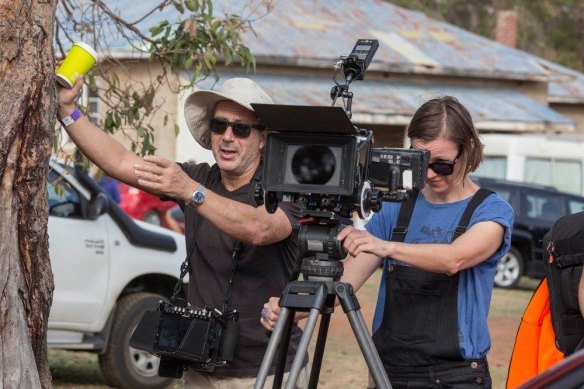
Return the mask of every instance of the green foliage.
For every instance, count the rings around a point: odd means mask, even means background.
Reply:
[[[71,13],[69,9],[79,9],[78,0],[62,0],[58,4],[66,18],[59,18],[57,24],[56,47],[69,47],[75,40],[74,35],[82,36],[85,41],[94,43],[99,52],[107,52],[109,47],[99,47],[102,38],[98,34],[113,24],[130,46],[141,52],[146,48],[151,63],[162,65],[161,73],[152,75],[150,83],[136,84],[121,81],[115,70],[121,64],[113,58],[106,57],[85,80],[90,92],[100,100],[105,109],[98,124],[105,131],[112,134],[122,132],[130,142],[131,150],[142,155],[155,153],[154,136],[155,130],[151,123],[163,103],[158,93],[163,86],[175,93],[190,89],[199,81],[208,77],[218,78],[217,66],[231,66],[237,63],[247,71],[255,71],[255,59],[250,51],[241,41],[241,35],[252,23],[240,15],[226,15],[220,18],[213,14],[213,0],[163,0],[152,10],[144,9],[144,15],[139,18],[146,20],[152,14],[172,7],[179,16],[170,20],[163,20],[150,27],[147,34],[143,34],[133,21],[125,20],[123,10],[111,10],[102,2],[92,2],[79,13]],[[163,113],[164,126],[176,120]],[[58,150],[59,142],[54,142],[54,150]],[[177,123],[171,123],[177,134]],[[64,35],[66,43],[59,41]]]
[[[169,65],[172,72],[176,73],[183,69],[191,71],[190,82],[192,86],[203,75],[215,74],[216,65],[219,58],[223,58],[225,65],[232,65],[234,56],[238,58],[240,63],[248,71],[255,68],[255,61],[248,48],[241,44],[241,33],[247,25],[238,15],[230,15],[222,19],[213,16],[212,0],[186,0],[182,1],[174,0],[173,4],[177,11],[186,18],[172,24],[165,20],[150,29],[153,41],[150,47],[151,59]]]

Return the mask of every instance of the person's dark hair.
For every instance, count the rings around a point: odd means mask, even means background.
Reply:
[[[455,98],[451,96],[445,96],[433,99],[426,102],[414,113],[408,129],[408,137],[412,140],[419,140],[425,143],[432,141],[440,137],[445,137],[458,145],[460,156],[459,163],[463,163],[464,167],[460,178],[464,177],[469,173],[475,171],[483,160],[483,145],[480,140],[478,132],[475,128],[470,114],[466,108]]]

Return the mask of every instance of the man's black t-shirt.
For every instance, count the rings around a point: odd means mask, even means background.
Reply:
[[[215,376],[256,377],[269,340],[259,320],[263,305],[271,296],[279,296],[288,282],[298,254],[297,242],[293,235],[280,242],[263,246],[252,246],[244,244],[237,262],[230,307],[240,311],[239,326],[239,336],[234,360],[225,366],[216,369]],[[190,259],[191,270],[189,275],[188,298],[191,305],[195,307],[211,306],[222,309],[227,289],[232,259],[234,240],[203,218],[190,206],[185,206],[185,202],[178,202],[185,214],[185,233],[187,250],[189,250],[195,238],[195,246]],[[222,185],[219,169],[217,165],[186,163],[179,165],[189,176],[215,193],[229,199],[246,203],[251,183],[231,192]],[[287,369],[290,368],[302,331],[295,325],[293,331],[287,361]],[[296,224],[299,217],[299,209],[295,204],[283,203],[278,206],[286,213],[292,225]],[[200,223],[195,235],[193,229]]]

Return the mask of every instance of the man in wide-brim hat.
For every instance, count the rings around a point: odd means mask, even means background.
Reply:
[[[246,78],[234,78],[225,81],[218,90],[196,90],[185,101],[185,117],[193,137],[205,148],[212,150],[217,164],[175,163],[157,156],[136,156],[113,138],[93,125],[74,105],[83,84],[79,80],[73,89],[59,89],[59,105],[58,114],[71,138],[86,155],[111,177],[159,196],[174,199],[185,213],[185,234],[190,264],[188,298],[192,306],[236,309],[239,313],[239,337],[233,360],[224,366],[217,367],[214,373],[202,373],[189,369],[185,375],[186,387],[252,387],[269,341],[259,320],[259,314],[265,301],[271,296],[279,295],[287,283],[298,251],[296,242],[292,237],[292,226],[298,221],[299,211],[295,204],[281,203],[274,214],[268,213],[264,206],[255,206],[253,179],[260,179],[262,151],[265,145],[266,132],[252,108],[251,103],[271,104],[273,100],[253,81]],[[301,333],[299,328],[294,327],[287,362],[289,370]],[[237,240],[243,243],[243,250],[235,250]]]

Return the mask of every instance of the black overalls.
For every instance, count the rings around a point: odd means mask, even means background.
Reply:
[[[486,359],[464,360],[460,352],[458,326],[458,287],[459,273],[451,276],[421,270],[413,267],[400,265],[390,265],[385,275],[386,294],[382,323],[380,327],[373,335],[373,339],[388,375],[393,388],[490,388],[491,382]],[[409,199],[401,205],[397,225],[392,232],[391,241],[403,242],[406,234],[417,196],[415,192]],[[475,209],[491,192],[481,188],[473,197],[466,208],[460,220],[453,239],[461,235],[465,230]]]

